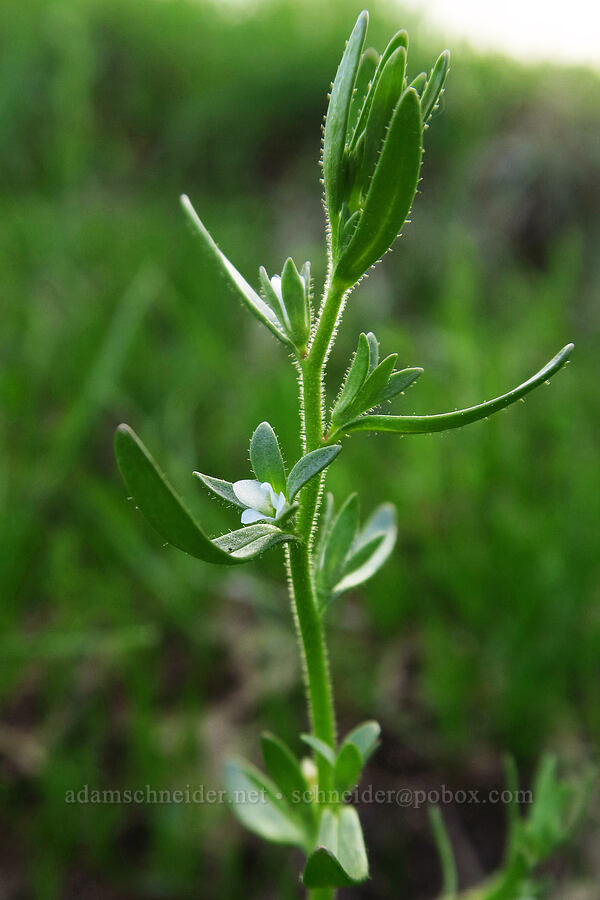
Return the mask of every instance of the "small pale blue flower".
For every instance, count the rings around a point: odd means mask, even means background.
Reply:
[[[242,524],[247,525],[261,521],[276,522],[289,508],[284,492],[276,493],[270,483],[249,479],[243,479],[232,484],[233,490],[239,501],[247,507],[243,512],[241,518]]]

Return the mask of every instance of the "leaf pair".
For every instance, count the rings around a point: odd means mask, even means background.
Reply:
[[[276,493],[283,493],[290,505],[307,482],[318,474],[332,462],[341,450],[341,445],[335,444],[314,450],[305,455],[295,464],[287,477],[284,463],[277,438],[270,424],[265,421],[260,424],[252,435],[250,446],[250,459],[253,470],[258,482],[268,482]],[[229,503],[243,508],[244,504],[240,502],[234,491],[232,483],[203,474],[199,472],[193,472],[210,490]],[[291,506],[288,516],[296,509]]]
[[[332,424],[335,430],[344,430],[344,423],[348,422],[370,409],[392,398],[403,391],[422,374],[423,369],[416,367],[394,371],[398,354],[391,354],[379,363],[379,345],[373,333],[360,333],[357,349],[331,414]]]
[[[302,878],[304,885],[310,888],[334,888],[358,884],[368,878],[368,862],[358,815],[352,806],[343,805],[332,808],[325,808],[322,813],[316,849],[309,856]],[[328,745],[311,735],[302,735],[303,740],[325,759],[331,768],[334,786],[341,796],[352,789],[358,781],[364,766],[378,745],[380,728],[377,722],[369,721],[357,727],[346,736],[337,754]]]
[[[396,512],[392,504],[386,503],[378,507],[360,530],[359,525],[358,494],[351,495],[336,515],[334,513],[333,496],[328,494],[316,554],[316,568],[315,579],[320,611],[324,612],[331,601],[342,593],[356,587],[371,578],[386,562],[394,547],[397,535]]]
[[[307,263],[300,276],[292,261],[288,259],[282,276],[285,280],[284,290],[286,298],[286,303],[279,299],[265,271],[261,268],[261,280],[265,288],[265,280],[269,287],[267,294],[269,304],[253,289],[217,246],[195,211],[188,196],[182,195],[181,200],[182,206],[199,238],[200,261],[204,281],[214,289],[227,293],[240,302],[279,340],[290,348],[302,348],[306,343],[310,329],[310,316],[309,293],[310,271]]]
[[[488,417],[516,402],[557,373],[567,362],[575,345],[571,343],[566,346],[538,372],[518,387],[494,399],[476,406],[443,414],[424,416],[363,415],[348,420],[333,431],[332,436],[339,431],[349,434],[362,431],[371,432],[388,432],[402,434],[431,433],[457,428]]]
[[[120,425],[115,434],[115,452],[120,471],[132,500],[164,541],[199,559],[215,564],[236,565],[253,559],[266,550],[280,543],[295,540],[295,536],[268,524],[252,525],[210,540],[175,492],[142,442],[128,425]]]
[[[323,169],[326,201],[330,225],[334,278],[344,286],[351,286],[388,250],[403,226],[415,196],[422,156],[423,127],[439,98],[448,69],[448,54],[442,54],[428,80],[421,84],[424,105],[415,86],[406,84],[407,35],[403,30],[395,35],[380,58],[371,50],[363,51],[369,16],[364,11],[359,17],[348,41],[333,84],[325,126],[323,152]]]

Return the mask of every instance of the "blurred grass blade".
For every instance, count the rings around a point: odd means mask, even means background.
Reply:
[[[276,493],[284,492],[286,488],[286,478],[284,465],[277,438],[270,424],[264,421],[257,427],[252,436],[250,444],[250,459],[253,470],[259,482],[268,482],[273,488]]]
[[[442,868],[443,888],[442,900],[455,900],[458,888],[458,880],[456,864],[450,840],[439,807],[433,805],[429,810],[429,817]]]
[[[197,558],[207,562],[231,565],[238,561],[215,545],[204,533],[180,500],[137,435],[129,426],[121,424],[115,433],[115,452],[120,471],[133,501],[161,537],[170,544]]]
[[[287,499],[291,502],[297,494],[308,481],[318,474],[332,462],[340,452],[342,448],[340,444],[335,444],[330,446],[321,448],[311,451],[300,459],[294,466],[289,476],[287,483]]]
[[[364,44],[368,22],[368,13],[364,10],[359,16],[345,48],[332,88],[325,124],[323,150],[323,172],[326,202],[333,233],[337,226],[337,215],[341,207],[343,194],[343,163],[350,109],[362,51]]]
[[[182,195],[181,202],[183,208],[200,238],[201,258],[201,267],[205,267],[226,291],[247,307],[254,316],[260,321],[281,341],[291,347],[291,342],[284,332],[278,319],[273,311],[254,290],[220,250],[198,216],[190,200],[186,195]]]
[[[350,284],[355,282],[386,253],[393,243],[401,230],[411,207],[416,191],[422,155],[422,124],[419,97],[413,88],[404,93],[393,114],[366,197],[362,214],[352,237],[336,264],[335,274],[342,282]]]
[[[346,434],[362,431],[375,432],[388,432],[404,434],[431,433],[460,427],[487,417],[505,408],[523,397],[557,373],[567,362],[574,347],[572,343],[567,345],[545,366],[537,373],[518,387],[499,397],[476,406],[448,413],[428,416],[406,416],[366,415],[344,425],[343,430]]]

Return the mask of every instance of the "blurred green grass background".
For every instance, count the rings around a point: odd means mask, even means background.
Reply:
[[[260,728],[270,727],[292,742],[305,720],[279,552],[230,575],[166,550],[127,502],[112,456],[112,432],[122,419],[134,425],[210,529],[234,528],[238,517],[207,500],[190,474],[194,468],[233,480],[247,475],[247,440],[259,420],[271,420],[292,463],[299,453],[295,376],[279,348],[243,310],[228,306],[205,286],[176,196],[185,189],[220,245],[253,284],[260,264],[278,272],[286,256],[311,260],[318,286],[325,268],[318,160],[326,93],[358,3],[270,0],[238,7],[180,0],[5,0],[0,9],[0,267],[2,278],[0,469],[0,652],[1,896],[9,898],[297,898],[295,860],[241,832],[223,805],[65,805],[65,791],[81,788],[219,786],[221,755],[234,748],[256,758]],[[512,751],[526,775],[542,749],[552,745],[571,761],[591,754],[600,734],[598,645],[600,641],[600,501],[597,434],[600,255],[600,77],[588,70],[527,66],[453,46],[453,65],[442,107],[432,123],[413,221],[393,252],[351,298],[329,373],[333,397],[361,330],[375,330],[384,351],[427,372],[402,402],[407,412],[435,412],[488,399],[526,378],[570,339],[577,343],[571,367],[521,407],[445,437],[351,438],[329,478],[339,500],[358,484],[364,513],[386,498],[398,504],[399,549],[377,580],[332,611],[333,665],[343,729],[368,716],[381,720],[386,740],[368,775],[378,785],[497,784],[501,753]],[[384,807],[364,811],[374,879],[354,897],[435,897],[439,886],[433,846],[420,811]],[[461,871],[467,883],[496,864],[501,850],[502,810],[451,810],[450,829],[462,836]],[[380,50],[390,33],[412,21],[388,4],[373,3],[369,38]],[[444,44],[417,30],[411,44],[411,71],[425,69]],[[584,845],[574,873],[590,873]]]

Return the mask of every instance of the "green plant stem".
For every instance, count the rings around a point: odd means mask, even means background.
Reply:
[[[307,895],[307,900],[331,900],[335,897],[335,893],[334,889],[328,889],[320,889],[310,890]]]
[[[314,586],[311,553],[312,538],[315,530],[321,481],[315,478],[316,484],[311,483],[300,493],[297,531],[302,541],[288,546],[288,557],[294,612],[304,665],[310,717],[314,735],[334,748],[336,739],[335,711],[322,621],[318,608]],[[326,361],[345,291],[332,281],[326,291],[318,324],[309,354],[300,364],[300,399],[305,452],[315,449],[323,442],[323,380]],[[318,757],[317,761],[319,790],[329,791],[332,787],[331,771],[326,762]],[[323,900],[334,895],[325,893]]]

